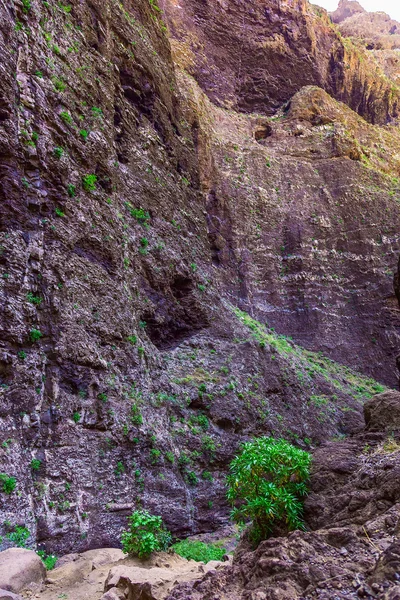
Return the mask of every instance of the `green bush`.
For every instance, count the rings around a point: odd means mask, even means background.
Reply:
[[[10,532],[5,536],[7,540],[9,540],[14,546],[22,548],[26,548],[26,542],[30,535],[30,531],[26,527],[15,525],[12,532]]]
[[[30,339],[32,342],[36,342],[40,340],[43,336],[43,334],[38,329],[34,328],[29,332]]]
[[[94,174],[87,174],[82,177],[82,184],[85,191],[94,191],[96,188],[97,176]]]
[[[57,557],[56,555],[47,555],[45,551],[43,550],[38,550],[37,553],[42,560],[45,566],[46,570],[51,570],[54,568],[58,558]]]
[[[228,487],[227,498],[233,504],[239,500],[239,506],[233,509],[232,515],[235,520],[241,522],[252,519],[251,537],[256,544],[271,534],[275,526],[283,525],[290,530],[303,528],[302,515],[303,504],[301,500],[307,493],[306,483],[309,478],[309,470],[312,456],[307,452],[299,449],[283,439],[276,440],[270,437],[263,437],[246,443],[242,444],[241,453],[231,462],[230,473],[227,479]]]
[[[173,545],[172,548],[177,554],[189,560],[201,561],[206,563],[212,560],[221,560],[226,553],[226,550],[214,544],[207,544],[201,541],[183,540]]]
[[[143,558],[149,557],[153,552],[166,550],[169,546],[172,538],[170,532],[166,530],[160,516],[153,515],[145,510],[137,510],[128,518],[129,524],[129,528],[122,533],[121,541],[124,552],[130,554]]]
[[[0,482],[2,491],[7,494],[11,494],[14,490],[16,486],[16,479],[4,473],[0,473]]]
[[[32,459],[30,464],[32,471],[39,471],[41,466],[41,460],[35,458],[33,459]]]

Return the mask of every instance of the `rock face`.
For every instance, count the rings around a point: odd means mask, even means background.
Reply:
[[[397,598],[400,567],[399,541],[400,507],[400,422],[394,423],[390,436],[385,430],[385,394],[381,394],[369,403],[371,412],[377,415],[380,411],[383,428],[371,434],[368,429],[346,441],[327,443],[314,453],[311,481],[311,492],[306,501],[305,515],[309,532],[296,531],[283,538],[273,538],[261,543],[255,552],[244,546],[238,549],[233,566],[225,568],[219,574],[211,573],[199,582],[177,586],[169,596],[169,600],[239,600],[249,599],[277,600],[352,598]],[[392,394],[392,409],[400,407],[400,392]]]
[[[360,59],[360,51],[351,44],[344,43],[330,23],[325,10],[310,5],[306,0],[290,2],[271,0],[267,3],[254,0],[232,0],[228,2],[217,2],[194,0],[178,3],[173,0],[164,0],[164,5],[174,38],[174,51],[177,62],[195,78],[213,102],[230,109],[271,115],[305,85],[317,85],[370,120],[381,124],[398,115],[399,101],[399,89],[393,89],[366,54]]]
[[[0,595],[2,590],[7,590],[11,592],[17,593],[33,584],[42,584],[45,578],[46,571],[42,561],[34,551],[21,548],[11,548],[0,553]]]
[[[162,516],[176,536],[216,529],[229,519],[224,487],[226,468],[241,441],[257,434],[283,435],[307,449],[330,437],[357,431],[362,425],[362,403],[398,380],[390,365],[397,354],[399,311],[391,283],[399,250],[400,138],[396,124],[398,89],[375,64],[371,71],[371,53],[343,40],[325,13],[304,2],[181,2],[162,2],[164,16],[154,0],[73,2],[56,6],[33,0],[0,9],[0,58],[3,71],[0,102],[0,532],[4,548],[21,539],[50,553],[78,553],[91,548],[118,545],[128,514],[141,505]]]

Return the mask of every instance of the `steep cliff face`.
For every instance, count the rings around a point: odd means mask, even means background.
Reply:
[[[0,493],[3,546],[16,524],[26,525],[36,542],[60,553],[117,544],[128,513],[142,505],[162,515],[176,535],[214,529],[228,520],[224,483],[226,467],[241,440],[265,433],[285,436],[305,448],[360,428],[362,401],[396,381],[394,370],[399,314],[391,283],[399,248],[399,137],[395,126],[374,126],[326,93],[345,98],[367,119],[383,123],[396,115],[397,88],[389,96],[386,82],[377,71],[374,85],[355,49],[342,42],[323,12],[319,18],[306,3],[276,6],[272,3],[185,4],[179,21],[173,5],[164,5],[171,24],[174,65],[168,33],[155,1],[121,2],[54,4],[31,1],[2,9],[0,48],[3,81],[0,100],[1,234],[0,472],[17,480],[13,494]],[[336,76],[330,67],[338,53],[352,58],[349,69],[340,66]],[[217,33],[229,17],[226,48],[231,57],[223,55]],[[242,38],[242,21],[255,28],[253,37]],[[181,39],[182,28],[206,50]],[[238,43],[255,43],[238,54]],[[239,56],[243,69],[239,78],[235,75]],[[188,18],[197,9],[201,24]],[[225,63],[224,77],[214,74]],[[258,86],[259,65],[265,70]],[[206,56],[211,70],[203,71]],[[273,117],[266,116],[285,103]]]
[[[303,86],[314,85],[321,87],[337,99],[346,103],[361,115],[374,122],[383,123],[398,116],[399,90],[392,87],[367,54],[360,56],[360,50],[341,39],[324,10],[312,6],[305,0],[292,2],[248,0],[231,0],[227,2],[216,2],[197,0],[179,3],[174,0],[163,0],[162,5],[167,14],[174,40],[174,50],[178,61],[193,75],[212,101],[224,107],[245,112],[255,112],[271,115]]]

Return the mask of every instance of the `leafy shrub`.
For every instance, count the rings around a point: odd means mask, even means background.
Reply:
[[[271,437],[263,437],[243,444],[239,455],[231,462],[230,473],[227,479],[228,487],[227,498],[233,504],[239,499],[240,505],[232,511],[232,515],[236,521],[252,520],[251,537],[255,543],[267,538],[271,533],[275,525],[284,525],[290,530],[303,528],[302,515],[302,503],[300,499],[305,496],[307,492],[306,483],[309,477],[309,471],[311,456],[308,452],[298,449],[288,442],[281,439],[276,440]]]
[[[72,124],[73,122],[71,115],[66,111],[62,111],[60,114],[60,118],[66,123],[68,124]]]
[[[82,184],[85,191],[94,191],[96,188],[97,176],[94,174],[87,174],[82,177]]]
[[[138,209],[131,206],[131,204],[127,202],[126,204],[125,204],[129,211],[131,215],[131,216],[135,218],[137,222],[143,225],[147,225],[150,220],[150,216],[149,212],[144,210],[141,208]]]
[[[27,528],[16,525],[11,532],[6,535],[6,539],[12,542],[15,547],[25,548],[27,539],[30,537],[30,533]]]
[[[32,292],[28,292],[27,296],[26,297],[28,301],[29,302],[35,305],[40,305],[42,301],[42,298],[39,296],[35,296]]]
[[[78,423],[80,421],[81,415],[79,412],[74,412],[72,417],[75,423]]]
[[[45,551],[43,550],[38,550],[37,553],[42,560],[45,566],[46,570],[51,570],[54,568],[58,558],[54,555],[47,555]]]
[[[11,494],[14,490],[16,486],[16,479],[4,473],[0,473],[0,483],[2,486],[2,491],[7,494]]]
[[[137,510],[128,518],[129,524],[129,528],[122,533],[121,539],[123,550],[126,553],[138,556],[140,558],[146,558],[156,551],[166,550],[169,546],[172,538],[170,532],[166,530],[160,516],[153,515],[145,510]]]
[[[34,458],[31,462],[30,464],[32,471],[39,471],[41,466],[41,460]]]
[[[39,341],[43,335],[38,329],[34,328],[29,332],[30,340],[33,342]]]
[[[226,550],[214,544],[207,544],[201,541],[183,540],[173,545],[172,548],[177,554],[189,560],[201,561],[206,563],[212,560],[221,560],[226,553]]]
[[[76,186],[72,184],[68,184],[67,188],[67,192],[70,197],[75,197],[76,195]]]

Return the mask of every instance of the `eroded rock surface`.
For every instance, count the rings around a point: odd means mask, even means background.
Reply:
[[[399,311],[391,283],[399,250],[400,138],[396,127],[398,88],[371,60],[369,52],[343,41],[325,13],[305,3],[209,2],[162,3],[165,17],[152,0],[52,3],[34,0],[1,7],[0,44],[2,79],[0,106],[0,447],[2,548],[28,532],[25,542],[51,553],[65,554],[118,544],[128,515],[139,505],[161,515],[176,536],[215,530],[229,521],[224,487],[226,468],[241,441],[258,434],[283,435],[307,449],[332,436],[350,434],[362,426],[362,404],[376,392],[397,384],[396,370],[387,368],[397,354]]]

